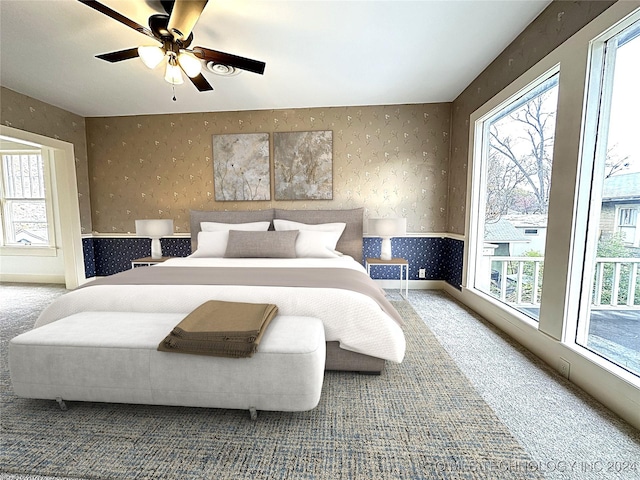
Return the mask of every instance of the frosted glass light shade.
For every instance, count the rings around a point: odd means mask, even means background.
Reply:
[[[151,246],[151,257],[154,259],[158,259],[162,257],[162,253],[160,241],[160,237],[172,235],[173,233],[173,220],[169,219],[153,219],[149,220],[135,220],[136,231],[136,235],[142,237],[148,237],[152,239]]]
[[[375,218],[368,220],[368,233],[374,236],[382,237],[381,254],[380,259],[385,260],[389,260],[392,258],[391,245],[391,237],[402,236],[406,234],[406,218]]]
[[[139,46],[138,49],[138,54],[142,61],[148,68],[153,69],[159,65],[165,57],[165,53],[163,49],[157,46]]]
[[[191,78],[193,78],[197,76],[201,73],[202,65],[200,60],[192,54],[187,52],[183,50],[179,53],[178,57],[178,61],[180,65],[186,74]]]
[[[167,65],[164,79],[169,83],[175,85],[183,84],[184,82],[181,69],[178,65],[172,65],[170,61]]]

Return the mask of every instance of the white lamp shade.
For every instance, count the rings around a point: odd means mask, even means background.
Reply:
[[[170,62],[168,62],[166,67],[165,80],[169,83],[175,85],[183,84],[184,82],[181,69],[178,65],[174,65]]]
[[[406,218],[373,218],[368,220],[368,233],[375,236],[383,237],[389,237],[402,236],[406,234]]]
[[[182,50],[178,56],[178,61],[180,65],[186,74],[191,78],[198,76],[201,72],[202,65],[200,60],[192,54]]]
[[[135,223],[137,236],[153,238],[158,238],[164,236],[173,235],[173,220],[169,219],[151,219],[149,220],[136,220]]]
[[[138,49],[138,54],[142,61],[148,68],[153,69],[159,65],[165,57],[165,53],[161,47],[155,46],[139,46]]]

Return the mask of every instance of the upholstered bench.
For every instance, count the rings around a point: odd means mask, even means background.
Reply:
[[[319,402],[323,381],[326,347],[323,324],[317,318],[292,316],[276,316],[266,330],[257,353],[250,358],[226,358],[156,351],[158,344],[185,315],[164,313],[103,312],[82,312],[27,332],[11,340],[9,346],[9,368],[14,391],[20,397],[57,400],[64,409],[64,400],[240,409],[249,409],[254,419],[256,410],[301,411],[313,409]]]

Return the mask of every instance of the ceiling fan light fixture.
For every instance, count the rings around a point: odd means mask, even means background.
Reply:
[[[175,65],[175,60],[171,61],[171,59],[167,64],[166,70],[165,77],[164,76],[165,81],[173,85],[179,85],[184,83],[184,81],[180,67],[176,63]]]
[[[138,49],[138,54],[142,61],[148,68],[153,69],[157,67],[161,63],[165,56],[165,52],[161,47],[155,46],[139,46]]]
[[[191,78],[197,77],[201,73],[202,65],[200,60],[194,55],[183,50],[178,54],[177,58],[180,65],[186,74]]]
[[[190,81],[199,92],[213,91],[213,87],[201,73],[203,67],[219,76],[235,76],[243,70],[263,75],[266,63],[198,46],[189,49],[194,38],[193,30],[209,0],[161,0],[162,5],[167,14],[153,14],[148,19],[148,29],[105,5],[98,0],[78,0],[83,4],[121,24],[158,42],[161,46],[143,46],[97,55],[96,57],[107,62],[114,63],[139,57],[148,68],[153,69],[166,62],[164,79],[173,86],[185,83],[182,73],[188,74]]]

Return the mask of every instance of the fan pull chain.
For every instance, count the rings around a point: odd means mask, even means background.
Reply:
[[[172,84],[173,96],[172,100],[175,101],[177,101],[175,93],[175,85]]]

